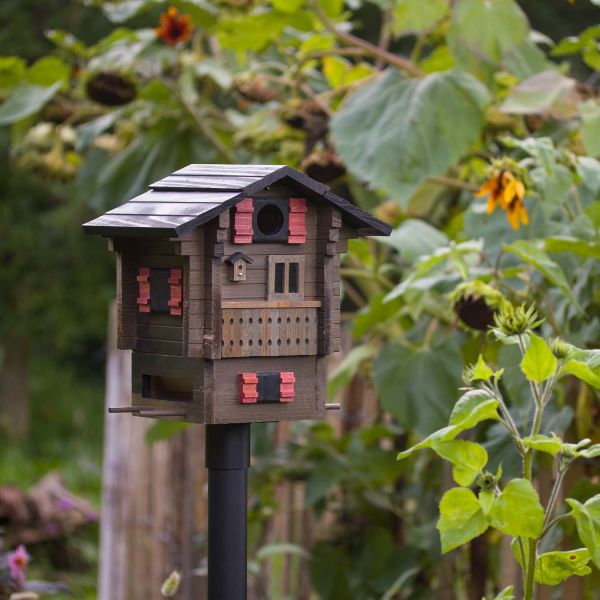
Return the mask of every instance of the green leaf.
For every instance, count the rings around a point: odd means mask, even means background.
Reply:
[[[514,0],[495,0],[491,1],[473,0],[458,0],[454,6],[452,18],[452,32],[460,42],[470,50],[496,64],[500,62],[504,53],[525,40],[528,29],[527,18]]]
[[[389,237],[383,237],[375,238],[378,242],[388,245],[396,249],[400,254],[401,258],[411,263],[421,257],[431,254],[438,249],[447,246],[449,242],[448,238],[443,232],[424,221],[419,219],[407,219],[394,229]]]
[[[399,453],[397,457],[400,460],[408,457],[418,450],[432,447],[437,443],[452,440],[462,432],[473,427],[483,420],[499,419],[497,411],[498,401],[480,390],[473,390],[465,393],[456,403],[450,417],[450,424],[434,432],[419,443],[404,451]]]
[[[353,348],[346,356],[342,362],[329,377],[328,386],[328,396],[333,399],[340,390],[350,382],[359,369],[363,362],[372,357],[376,352],[376,348],[369,345],[361,345]]]
[[[538,583],[548,585],[557,585],[572,575],[585,576],[591,573],[591,568],[586,565],[591,559],[590,551],[586,548],[576,549],[577,550],[548,552],[539,555],[536,562],[535,575],[535,579]]]
[[[78,151],[86,148],[101,134],[112,126],[122,114],[122,109],[118,109],[118,110],[108,113],[91,121],[89,121],[79,126],[77,130],[77,147]]]
[[[308,558],[309,556],[305,549],[298,545],[289,543],[273,543],[271,544],[267,544],[261,547],[256,553],[256,557],[259,561],[267,559],[277,555],[295,555],[304,558]]]
[[[441,457],[451,462],[453,466],[453,476],[454,480],[458,485],[465,486],[470,486],[488,462],[488,457],[487,452],[484,447],[474,442],[463,440],[436,441],[431,448]]]
[[[507,587],[503,590],[496,596],[494,600],[515,600],[514,592],[514,588],[512,585]]]
[[[563,293],[573,304],[579,308],[577,303],[571,291],[570,286],[561,267],[555,262],[534,242],[519,240],[509,244],[505,244],[503,248],[505,252],[509,252],[515,254],[525,262],[532,265],[537,269],[554,285],[560,289]]]
[[[523,372],[528,380],[542,383],[551,377],[557,372],[558,362],[545,340],[531,332],[529,335],[529,345],[520,365]]]
[[[502,112],[517,114],[543,114],[552,109],[552,115],[562,115],[566,108],[571,114],[573,109],[572,103],[576,83],[574,79],[567,77],[556,71],[546,71],[536,74],[521,82],[510,92],[500,107]]]
[[[570,374],[596,388],[600,388],[600,376],[593,370],[592,370],[588,364],[582,361],[572,359],[567,361],[561,369],[561,375]]]
[[[576,158],[576,166],[578,175],[580,176],[585,186],[594,193],[597,194],[600,190],[600,161],[594,158],[585,156],[580,156]]]
[[[59,81],[63,90],[68,83],[70,78],[70,67],[57,57],[51,56],[46,56],[36,61],[28,70],[26,76],[28,81],[32,84],[47,87]]]
[[[420,0],[398,0],[394,12],[394,29],[396,33],[419,32],[429,29],[447,14],[449,7],[449,0],[429,0],[425,3]]]
[[[600,155],[600,103],[594,100],[589,100],[579,105],[579,113],[582,121],[581,130],[581,136],[585,149],[589,155],[595,157]]]
[[[145,431],[145,440],[147,444],[151,445],[159,441],[170,438],[188,427],[189,423],[177,421],[165,420],[157,420]]]
[[[523,439],[523,443],[528,447],[534,450],[544,452],[549,454],[555,456],[562,450],[564,443],[562,439],[553,434],[552,437],[540,434],[535,434],[537,435],[528,436]]]
[[[241,52],[251,51],[258,52],[263,50],[272,42],[279,39],[284,27],[290,23],[292,16],[278,11],[268,11],[249,15],[220,18],[217,29],[217,37],[222,47]],[[293,18],[298,17],[294,14]]]
[[[43,87],[35,85],[22,85],[14,89],[13,93],[0,107],[0,126],[14,123],[39,111],[56,93],[60,87],[60,83],[58,82],[49,87]]]
[[[450,416],[450,425],[458,427],[462,432],[473,427],[483,420],[498,420],[499,416],[497,411],[498,401],[481,390],[472,390],[465,393],[457,402],[454,407]]]
[[[557,236],[555,237],[549,237],[544,240],[544,247],[546,251],[553,252],[570,252],[586,258],[593,258],[600,261],[600,242],[584,240],[565,236]]]
[[[22,82],[25,76],[26,68],[26,61],[20,57],[14,56],[0,56],[0,91],[4,92],[12,88]]]
[[[472,381],[484,381],[489,382],[494,373],[492,369],[486,364],[484,359],[482,355],[480,354],[474,369],[471,375]]]
[[[466,488],[453,488],[444,494],[440,503],[440,517],[436,526],[440,533],[443,554],[483,534],[488,529],[488,524],[477,498],[471,490]]]
[[[577,500],[570,498],[566,499],[566,503],[572,508],[572,515],[575,520],[578,534],[580,539],[590,552],[592,560],[597,567],[600,568],[600,493],[587,500],[584,505]]]
[[[518,537],[538,538],[542,531],[544,523],[544,510],[540,502],[539,497],[531,482],[525,479],[512,479],[497,498],[490,512],[489,519],[492,526],[507,535]]]
[[[419,436],[425,436],[430,432],[440,428],[447,424],[455,391],[459,384],[463,360],[455,335],[442,339],[435,340],[431,347],[419,350],[402,345],[396,342],[390,342],[382,348],[373,365],[373,377],[382,407],[396,418],[400,424],[412,428]]]
[[[481,490],[478,497],[480,505],[484,514],[487,518],[492,509],[493,506],[496,499],[495,493],[491,491]]]
[[[420,79],[408,79],[394,69],[389,69],[377,80],[351,95],[331,123],[336,149],[352,173],[386,192],[399,201],[406,201],[427,177],[441,174],[461,157],[477,139],[484,122],[484,109],[489,101],[489,94],[482,84],[466,72],[456,69],[427,75]]]

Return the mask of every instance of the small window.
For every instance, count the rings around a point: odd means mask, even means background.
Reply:
[[[170,269],[158,268],[150,268],[150,300],[151,312],[170,312],[169,302],[170,298],[170,286],[169,281],[170,273]]]
[[[304,296],[304,255],[289,255],[285,256],[269,256],[268,300],[277,299],[285,299],[302,300]]]

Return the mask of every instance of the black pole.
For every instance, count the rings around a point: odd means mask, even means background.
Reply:
[[[250,424],[206,425],[206,447],[205,462],[209,471],[208,483],[208,599],[213,600],[246,600],[247,584],[247,471],[250,465]]]

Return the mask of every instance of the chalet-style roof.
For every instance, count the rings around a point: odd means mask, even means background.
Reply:
[[[303,197],[318,202],[326,201],[340,209],[344,221],[358,230],[361,235],[390,235],[391,227],[329,190],[329,187],[287,166],[281,165],[244,165],[192,164],[151,185],[149,191],[134,198],[122,205],[83,225],[85,232],[110,237],[119,236],[142,237],[176,237],[209,221],[244,198],[252,196],[276,182],[286,185]]]
[[[227,258],[225,259],[227,263],[233,264],[240,259],[245,261],[245,262],[249,264],[253,264],[255,262],[252,258],[241,252],[235,252]]]

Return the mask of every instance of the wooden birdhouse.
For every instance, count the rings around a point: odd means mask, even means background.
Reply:
[[[208,165],[192,164],[151,185],[150,190],[84,225],[86,232],[108,237],[117,258],[118,347],[133,350],[132,405],[128,410],[140,416],[165,417],[210,424],[323,418],[326,400],[324,356],[340,349],[340,254],[347,250],[347,239],[367,235],[389,235],[391,228],[330,191],[326,186],[284,165]]]

